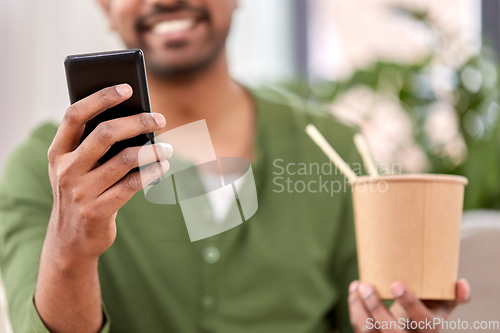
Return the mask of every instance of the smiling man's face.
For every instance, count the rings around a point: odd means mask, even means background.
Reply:
[[[230,29],[232,14],[236,7],[236,0],[100,0],[109,18],[112,27],[118,31],[128,48],[140,48],[144,51],[149,71],[157,76],[168,77],[196,72],[212,64],[224,52],[225,42]]]

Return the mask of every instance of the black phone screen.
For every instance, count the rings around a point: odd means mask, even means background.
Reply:
[[[138,49],[129,50],[68,56],[65,61],[66,76],[71,104],[76,102],[104,88],[120,84],[127,83],[132,87],[134,92],[130,99],[118,105],[103,112],[87,122],[81,141],[82,142],[100,123],[114,119],[134,115],[145,112],[151,112],[148,92],[144,59],[142,51]],[[142,146],[147,143],[154,144],[154,133],[149,133],[115,143],[99,161],[100,165],[104,163],[127,147]]]

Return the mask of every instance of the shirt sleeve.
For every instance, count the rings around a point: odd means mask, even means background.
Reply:
[[[9,308],[9,313],[14,332],[25,333],[49,333],[35,307],[33,299],[37,278],[41,252],[52,207],[52,195],[48,172],[47,150],[55,133],[55,126],[40,128],[23,144],[11,154],[4,166],[0,186],[0,265],[6,292]],[[103,306],[103,311],[105,315],[105,324],[101,332],[109,332],[110,320]]]

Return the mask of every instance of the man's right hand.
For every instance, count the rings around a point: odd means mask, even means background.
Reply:
[[[132,89],[128,84],[106,88],[74,104],[68,108],[48,152],[49,174],[54,201],[41,258],[35,301],[38,310],[46,325],[55,332],[97,331],[102,323],[102,317],[99,280],[97,274],[97,263],[99,256],[111,246],[116,236],[116,213],[137,192],[141,190],[144,184],[148,184],[160,178],[170,168],[167,160],[172,154],[172,147],[167,144],[157,144],[141,153],[140,162],[148,166],[140,172],[128,174],[130,170],[139,166],[139,147],[127,148],[102,165],[97,162],[114,143],[142,134],[154,132],[163,128],[166,123],[164,115],[145,113],[103,122],[80,143],[86,122],[104,111],[121,103],[132,96]]]
[[[153,150],[146,150],[146,155],[141,152],[141,162],[152,163],[157,161],[156,151],[160,162],[149,165],[142,175],[138,172],[127,175],[130,170],[140,165],[138,155],[141,147],[127,148],[104,164],[98,166],[98,161],[108,150],[112,144],[135,136],[160,130],[165,126],[165,118],[160,114],[145,113],[103,122],[80,144],[80,140],[87,121],[104,111],[128,99],[132,94],[132,88],[127,84],[104,89],[72,105],[66,113],[48,153],[50,178],[54,197],[54,204],[48,232],[56,238],[61,251],[80,257],[98,257],[112,245],[116,235],[115,217],[117,212],[134,194],[142,189],[142,183],[148,184],[161,177],[170,168],[167,160],[172,155],[172,147],[167,144],[156,144]]]

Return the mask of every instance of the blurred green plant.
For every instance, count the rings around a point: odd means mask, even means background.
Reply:
[[[484,45],[478,54],[471,56],[466,60],[458,61],[451,44],[456,35],[445,32],[434,24],[425,11],[414,11],[399,7],[393,7],[394,15],[402,15],[425,26],[434,36],[427,55],[423,60],[415,64],[406,64],[382,61],[376,62],[367,68],[356,71],[349,79],[336,82],[317,82],[311,83],[306,80],[295,80],[284,84],[285,89],[292,91],[306,98],[315,100],[319,102],[332,104],[341,96],[352,89],[362,86],[384,94],[391,94],[398,100],[413,122],[414,140],[426,154],[429,172],[462,175],[469,179],[469,184],[466,188],[464,209],[500,209],[500,97],[498,93],[500,86],[498,61],[492,49]],[[426,126],[433,109],[437,103],[450,105],[455,112],[458,123],[458,130],[466,146],[466,155],[460,160],[451,157],[442,146],[436,144],[430,137]],[[443,92],[436,88],[436,78],[444,83]]]

